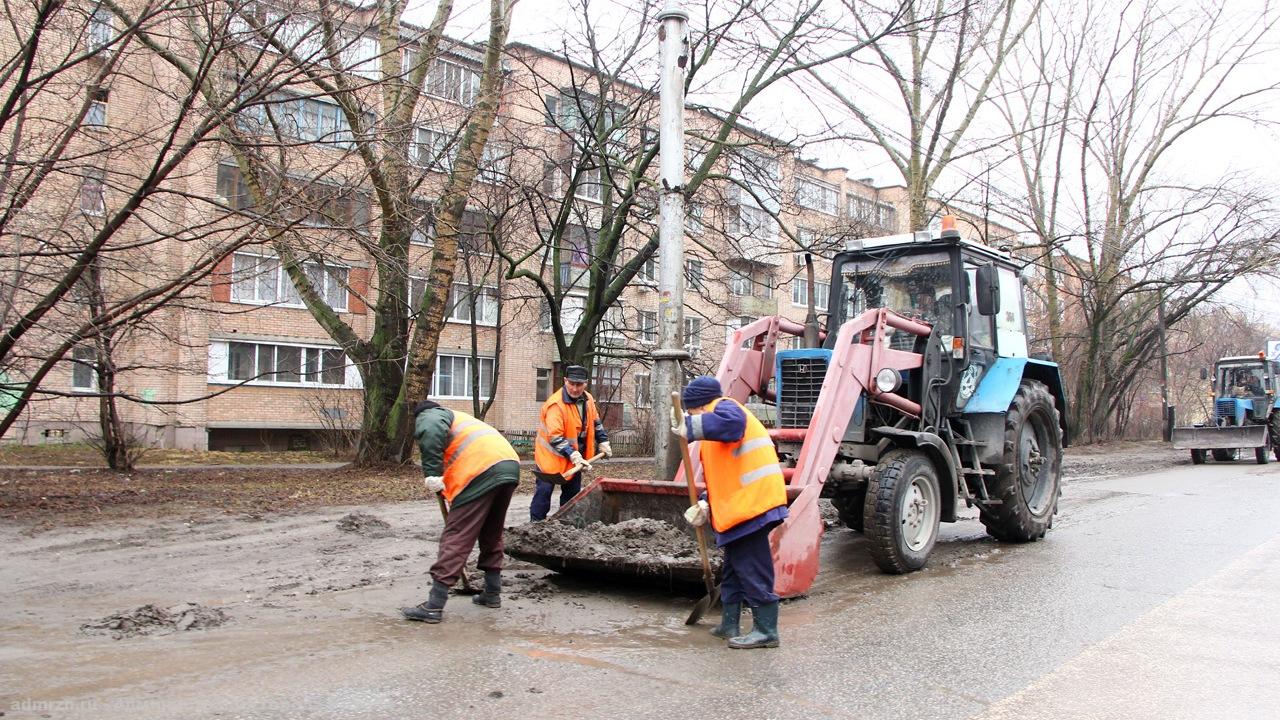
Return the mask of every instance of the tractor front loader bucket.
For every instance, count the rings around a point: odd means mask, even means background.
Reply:
[[[1267,426],[1260,424],[1254,425],[1191,427],[1176,427],[1172,429],[1171,441],[1174,449],[1186,450],[1248,448],[1255,448],[1267,445]]]

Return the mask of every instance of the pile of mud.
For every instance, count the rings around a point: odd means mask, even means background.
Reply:
[[[391,536],[393,533],[389,524],[376,516],[362,512],[356,512],[345,515],[337,521],[337,530],[353,533],[370,538],[383,538]]]
[[[114,614],[97,621],[83,624],[80,629],[87,634],[108,634],[115,639],[144,635],[157,635],[183,631],[218,627],[229,620],[220,609],[206,607],[193,603],[183,603],[166,609],[150,604],[139,607],[131,611]]]
[[[696,579],[701,577],[701,562],[696,540],[687,533],[665,521],[649,518],[637,518],[614,524],[596,522],[581,528],[556,521],[543,521],[507,529],[505,540],[507,553],[523,559],[531,559],[553,569],[611,571],[635,577],[665,577],[673,579]],[[718,570],[722,559],[719,549],[712,546],[710,552],[712,567]],[[565,562],[559,568],[540,559],[564,558]]]

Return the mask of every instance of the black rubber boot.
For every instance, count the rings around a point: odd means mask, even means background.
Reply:
[[[753,629],[747,635],[731,638],[728,643],[729,647],[735,649],[773,648],[779,647],[779,638],[777,628],[779,604],[775,602],[766,605],[762,605],[752,610],[753,620]]]
[[[429,593],[428,600],[416,606],[408,608],[401,608],[401,612],[405,619],[433,624],[440,623],[442,618],[443,609],[447,601],[449,593],[449,586],[437,580],[433,580],[432,588]]]
[[[490,608],[499,608],[501,605],[500,595],[501,589],[501,570],[486,570],[484,577],[484,588],[483,592],[473,597],[472,601],[474,604]]]
[[[740,635],[740,619],[742,606],[740,602],[737,603],[724,603],[722,610],[722,618],[721,623],[710,630],[712,635],[721,638],[732,638]]]

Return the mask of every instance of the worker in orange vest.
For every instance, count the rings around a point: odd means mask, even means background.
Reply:
[[[494,428],[464,412],[449,410],[428,399],[415,405],[415,434],[421,453],[424,481],[429,492],[442,495],[451,507],[439,541],[436,561],[430,569],[432,584],[427,601],[400,611],[406,619],[439,624],[451,588],[461,575],[472,548],[478,541],[480,549],[478,567],[484,571],[484,591],[473,598],[475,604],[491,608],[500,608],[501,574],[504,557],[503,533],[508,505],[521,476],[518,455],[507,440]]]
[[[785,482],[772,439],[762,424],[739,401],[723,396],[721,384],[712,376],[698,376],[682,391],[682,401],[688,413],[683,424],[674,425],[671,432],[689,441],[700,441],[699,452],[706,489],[705,496],[685,513],[686,520],[696,528],[710,522],[724,555],[721,590],[723,613],[721,623],[710,631],[718,637],[728,638],[729,648],[743,649],[779,646],[778,623],[779,596],[774,592],[774,567],[768,533],[788,516]],[[742,604],[752,607],[753,627],[749,634],[739,632]]]
[[[608,435],[600,418],[594,398],[586,390],[589,374],[583,366],[570,365],[564,371],[565,385],[543,403],[535,448],[535,461],[540,472],[552,474],[562,474],[576,467],[590,469],[587,459],[601,453],[607,458],[613,456]],[[530,508],[531,521],[544,520],[549,511],[554,487],[553,483],[538,478]],[[563,483],[560,498],[561,507],[573,498],[581,489],[581,476],[579,472]]]

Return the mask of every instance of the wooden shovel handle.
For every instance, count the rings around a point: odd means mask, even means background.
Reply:
[[[560,474],[566,481],[570,479],[582,469],[582,466],[576,465],[574,467]],[[591,464],[606,456],[604,453],[599,453],[591,458],[586,460],[586,463]]]
[[[706,588],[709,596],[713,594],[715,589],[714,578],[710,565],[709,554],[705,525],[695,527]],[[687,483],[691,506],[696,505],[699,501],[693,470],[693,465],[687,438],[681,435],[680,441],[684,471]],[[678,423],[684,423],[684,413],[679,392],[672,392],[672,408]]]

